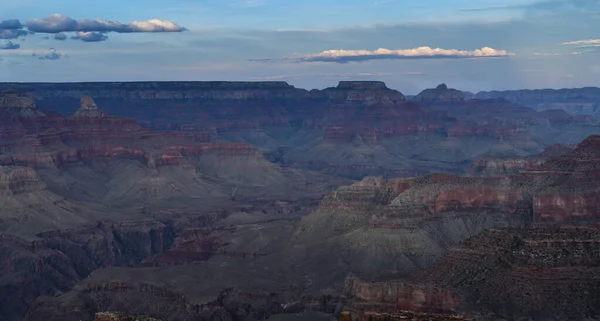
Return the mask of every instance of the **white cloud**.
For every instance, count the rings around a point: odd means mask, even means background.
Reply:
[[[363,61],[379,59],[415,59],[438,58],[473,58],[496,57],[505,57],[514,56],[514,54],[507,51],[486,47],[469,51],[465,50],[434,48],[424,46],[419,48],[391,50],[385,48],[381,48],[372,51],[366,50],[328,50],[315,54],[300,55],[293,57],[278,59],[254,59],[250,61],[267,62],[277,60],[289,60],[297,62],[332,62],[343,63]]]
[[[564,45],[575,45],[581,47],[600,47],[600,39],[589,39],[587,40],[582,40],[566,42],[562,43]]]

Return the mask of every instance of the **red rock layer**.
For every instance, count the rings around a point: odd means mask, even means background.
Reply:
[[[380,282],[367,282],[354,277],[346,279],[345,290],[345,295],[347,299],[341,319],[354,321],[373,320],[395,320],[385,318],[386,313],[390,317],[395,314],[400,315],[409,315],[425,317],[430,313],[437,313],[439,317],[446,317],[452,320],[452,313],[458,309],[460,302],[459,298],[451,292],[425,284],[413,284],[400,281]]]

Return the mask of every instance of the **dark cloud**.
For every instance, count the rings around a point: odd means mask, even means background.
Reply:
[[[20,47],[20,45],[18,44],[16,44],[9,40],[10,41],[5,41],[2,43],[0,43],[0,50],[8,50],[19,49]]]
[[[251,62],[269,62],[284,61],[301,63],[302,62],[326,62],[339,63],[362,62],[372,60],[411,59],[469,58],[489,58],[513,56],[513,54],[504,50],[497,50],[489,47],[485,47],[471,51],[451,49],[431,48],[427,46],[410,49],[393,50],[382,48],[373,51],[365,50],[328,50],[317,54],[313,54],[277,59],[265,58],[267,59],[250,59]]]
[[[15,19],[10,19],[8,20],[0,21],[0,29],[21,29],[24,27],[23,26],[19,20]]]
[[[175,32],[185,31],[186,29],[172,22],[155,19],[144,21],[135,21],[125,24],[120,22],[110,21],[99,19],[94,20],[86,19],[76,20],[64,15],[58,14],[54,14],[40,19],[31,19],[26,22],[26,26],[30,31],[44,33],[77,32],[106,32],[129,33]]]
[[[42,53],[35,52],[31,55],[35,57],[36,57],[41,60],[57,60],[61,59],[65,55],[58,52],[53,48],[50,48],[48,52],[40,52]]]
[[[67,35],[61,32],[62,33],[56,33],[53,38],[56,40],[65,40],[67,39]]]
[[[0,21],[0,39],[15,39],[22,36],[25,36],[31,32],[24,30],[22,30],[23,26],[19,20],[15,19],[10,19],[8,20]]]

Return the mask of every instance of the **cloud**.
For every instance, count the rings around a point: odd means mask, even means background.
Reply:
[[[97,19],[93,20],[87,19],[76,20],[61,14],[53,14],[44,18],[27,20],[26,25],[29,30],[34,32],[45,33],[76,32],[106,32],[129,33],[142,33],[165,32],[178,32],[185,31],[186,29],[172,22],[165,20],[153,19],[145,21],[134,21],[126,24],[119,22]]]
[[[77,32],[76,35],[71,37],[73,39],[78,39],[85,42],[99,42],[104,41],[108,39],[108,36],[103,33],[99,32]]]
[[[518,5],[495,6],[476,8],[461,9],[460,11],[470,11],[474,12],[485,11],[504,11],[513,10],[536,11],[564,12],[569,11],[589,12],[600,9],[600,1],[596,0],[544,0],[526,4]]]
[[[291,79],[314,78],[318,77],[335,78],[365,78],[389,76],[422,76],[427,74],[423,72],[398,72],[394,73],[382,72],[377,72],[375,73],[321,73],[299,74],[291,74],[270,76],[258,77],[252,79],[259,80],[280,80]]]
[[[574,45],[580,48],[600,47],[600,39],[589,39],[587,40],[582,40],[566,42],[562,43],[562,45]]]
[[[371,60],[386,59],[424,59],[447,58],[480,58],[503,57],[513,56],[515,54],[502,50],[497,50],[489,47],[485,47],[471,51],[452,49],[433,48],[425,46],[416,48],[393,50],[382,48],[373,51],[365,50],[327,50],[317,54],[302,55],[293,57],[278,59],[252,59],[248,61],[257,62],[288,61],[297,62],[329,62],[340,63],[359,62]]]
[[[0,39],[15,39],[22,36],[26,36],[29,32],[25,30],[22,30],[23,26],[18,19],[10,19],[8,20],[0,21]]]
[[[0,29],[0,39],[15,39],[22,36],[25,36],[30,33],[25,30],[17,29]]]
[[[19,29],[23,28],[23,26],[18,19],[10,19],[8,20],[0,21],[0,29]]]
[[[54,36],[54,39],[57,40],[65,40],[67,39],[67,35],[61,32],[60,33],[56,33]]]
[[[35,51],[32,55],[32,56],[36,57],[41,60],[58,60],[65,56],[65,55],[58,52],[53,48],[50,48],[49,51],[39,53]]]
[[[20,44],[16,44],[9,40],[8,41],[4,41],[4,43],[0,44],[0,50],[11,50],[18,49],[20,48]]]

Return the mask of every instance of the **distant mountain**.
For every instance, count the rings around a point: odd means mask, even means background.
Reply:
[[[490,99],[503,98],[515,103],[530,107],[539,111],[555,109],[562,109],[570,114],[577,115],[596,115],[600,114],[600,88],[594,87],[583,87],[585,88],[562,89],[547,89],[525,90],[495,91],[485,91],[477,93],[473,98],[480,99]]]

